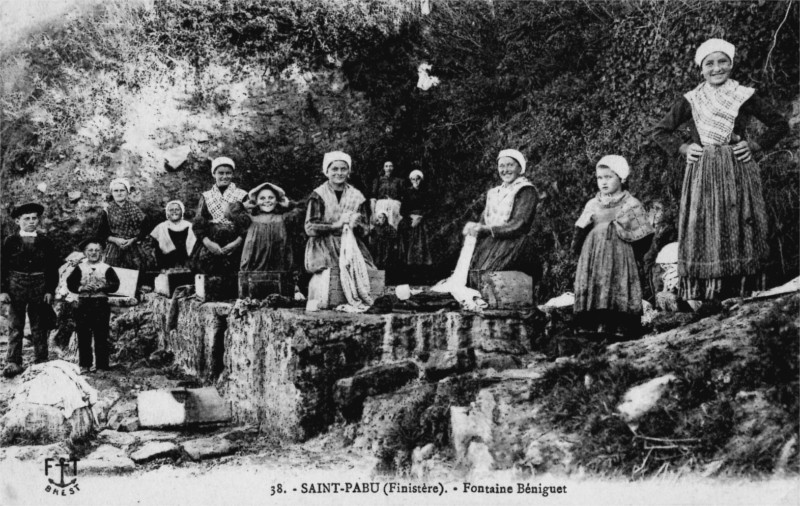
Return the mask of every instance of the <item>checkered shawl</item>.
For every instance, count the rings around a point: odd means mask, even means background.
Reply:
[[[122,205],[112,202],[109,204],[106,210],[108,217],[109,226],[113,236],[128,239],[136,237],[140,234],[142,224],[145,220],[145,216],[142,210],[132,202],[126,200]]]
[[[584,228],[593,222],[593,216],[603,208],[617,208],[613,222],[619,237],[626,242],[633,242],[651,234],[655,231],[647,219],[647,214],[642,203],[627,191],[623,191],[619,196],[611,197],[604,196],[599,193],[586,204],[583,212],[575,224],[578,227]]]
[[[693,90],[684,95],[691,106],[694,122],[703,145],[724,145],[730,142],[735,120],[742,104],[752,96],[755,89],[740,85],[737,81],[729,79],[722,85],[715,88],[704,82],[699,85]]]
[[[491,189],[487,194],[486,205],[483,216],[486,225],[491,226],[501,226],[507,224],[512,214],[515,198],[518,192],[523,188],[534,185],[525,177],[521,176],[508,185],[504,184]]]
[[[247,192],[239,188],[232,182],[225,190],[224,193],[220,192],[218,186],[214,185],[212,189],[203,193],[205,203],[212,217],[212,223],[231,224],[233,223],[225,217],[225,212],[228,204],[236,203],[242,201],[248,196]]]

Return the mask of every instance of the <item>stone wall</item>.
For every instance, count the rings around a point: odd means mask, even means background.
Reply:
[[[257,425],[263,430],[291,440],[305,439],[323,431],[336,420],[360,420],[366,398],[392,392],[409,384],[437,382],[444,378],[482,368],[502,369],[519,366],[519,357],[529,351],[533,333],[530,323],[517,312],[490,312],[482,316],[455,312],[375,315],[338,313],[331,311],[308,313],[299,309],[259,309],[233,311],[229,303],[201,303],[192,297],[175,301],[152,295],[145,303],[151,308],[159,330],[159,343],[174,355],[176,363],[185,371],[216,384],[224,398],[232,403],[233,416],[237,422]]]

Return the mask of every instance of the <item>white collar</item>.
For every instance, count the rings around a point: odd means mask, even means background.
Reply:
[[[19,233],[20,236],[25,237],[37,237],[37,233],[36,231],[32,232],[26,232],[22,230],[20,230]]]

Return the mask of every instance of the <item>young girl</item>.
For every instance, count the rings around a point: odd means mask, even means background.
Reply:
[[[719,301],[728,297],[748,295],[751,291],[763,288],[764,281],[762,275],[768,259],[767,230],[767,215],[761,187],[760,170],[751,153],[771,148],[790,130],[787,121],[752,89],[729,78],[733,67],[735,47],[722,39],[710,39],[697,48],[695,59],[704,81],[675,102],[668,114],[655,126],[653,133],[654,140],[670,155],[682,155],[687,160],[680,206],[678,265],[681,298],[689,300]],[[757,117],[766,127],[761,135],[749,137],[747,131],[748,118]],[[691,141],[685,143],[679,128],[689,122]]]
[[[575,281],[575,300],[574,311],[577,323],[582,327],[619,336],[627,334],[638,329],[642,310],[642,293],[636,261],[635,252],[645,252],[654,230],[648,221],[646,212],[641,203],[628,192],[625,186],[630,170],[625,158],[617,155],[607,155],[600,160],[595,168],[599,193],[587,203],[582,214],[576,223],[577,228],[573,247],[575,252],[580,251]]]
[[[387,279],[391,278],[393,279],[399,264],[401,248],[398,233],[390,224],[386,213],[382,212],[375,215],[374,225],[369,234],[369,247],[372,254],[375,265],[380,269],[385,270]]]
[[[293,253],[289,232],[292,227],[298,227],[303,216],[302,209],[288,210],[290,203],[282,189],[276,185],[269,183],[263,183],[249,192],[249,197],[254,204],[252,222],[248,230],[244,243],[240,266],[240,271],[292,271],[294,266]]]

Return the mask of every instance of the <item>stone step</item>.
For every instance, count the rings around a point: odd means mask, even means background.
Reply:
[[[173,457],[179,454],[180,448],[177,444],[169,442],[162,442],[155,441],[146,443],[138,450],[130,454],[130,458],[137,464],[142,464],[158,458],[164,458]]]
[[[204,438],[184,442],[180,445],[185,453],[192,459],[198,461],[224,456],[234,453],[238,448],[238,444],[232,442],[226,439],[218,438]]]

